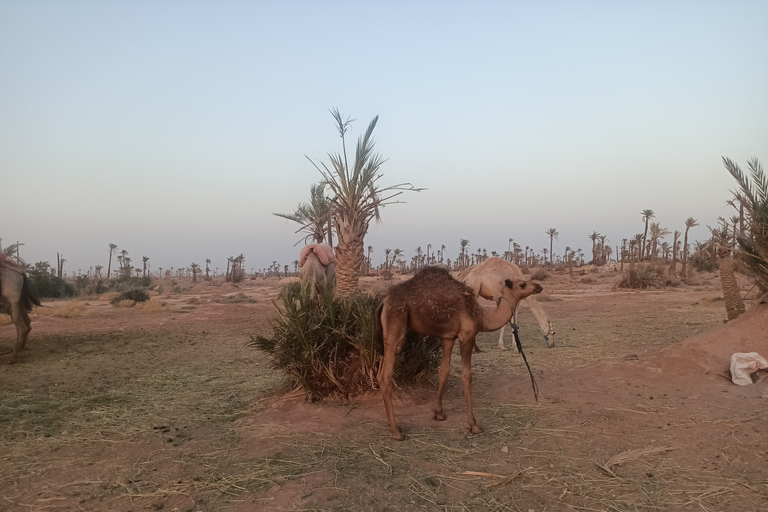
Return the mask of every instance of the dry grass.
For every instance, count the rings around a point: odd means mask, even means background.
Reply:
[[[108,292],[103,294],[98,297],[98,300],[104,302],[110,302],[115,299],[115,298],[120,296],[120,292]]]
[[[49,316],[63,318],[71,318],[78,317],[84,314],[86,310],[86,303],[79,301],[69,301],[65,302],[60,302],[37,308],[34,309],[35,314],[41,316]]]
[[[150,312],[156,312],[163,311],[167,309],[168,303],[164,301],[156,300],[151,300],[140,303],[137,303],[134,307],[135,310],[149,313]]]

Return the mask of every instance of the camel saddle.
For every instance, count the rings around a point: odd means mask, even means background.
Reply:
[[[8,258],[8,256],[4,253],[0,253],[0,268],[6,268],[14,271],[20,274],[23,274],[23,269],[18,266],[18,265]]]
[[[320,243],[321,244],[309,244],[303,247],[300,256],[300,266],[303,266],[311,253],[315,254],[323,265],[327,266],[336,260],[333,248],[329,245]]]

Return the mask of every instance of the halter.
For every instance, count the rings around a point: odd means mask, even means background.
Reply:
[[[528,370],[530,376],[536,403],[538,403],[538,387],[537,385],[529,364],[523,350],[519,335],[519,331],[516,319],[517,309],[509,300],[502,296],[501,298],[508,302],[508,304],[513,308],[513,315],[510,320],[509,324],[512,329],[516,346],[524,361]]]

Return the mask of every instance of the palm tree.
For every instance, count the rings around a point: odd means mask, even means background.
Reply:
[[[367,248],[368,252],[367,259],[366,271],[366,275],[368,275],[371,268],[372,262],[372,252],[373,248],[370,244]]]
[[[686,227],[684,235],[682,263],[682,272],[683,280],[687,278],[688,249],[688,233],[690,229],[699,225],[697,220],[690,216],[685,222],[685,227]]]
[[[107,279],[111,279],[111,262],[113,254],[115,253],[118,246],[114,244],[110,243],[108,244],[109,248],[109,261],[107,275]]]
[[[385,273],[387,273],[389,269],[389,256],[391,252],[391,249],[387,249],[389,248],[385,249]]]
[[[197,275],[199,271],[199,266],[198,264],[193,262],[190,267],[193,275],[193,282],[197,282]]]
[[[142,259],[143,266],[142,273],[142,277],[146,278],[147,268],[147,262],[148,262],[150,258],[145,256],[143,256]]]
[[[553,239],[557,239],[559,235],[559,233],[556,228],[550,228],[545,232],[550,238],[550,247],[549,251],[550,257],[550,266],[553,262],[552,263],[553,256]]]
[[[311,185],[310,190],[310,201],[307,203],[299,203],[294,210],[294,212],[289,214],[283,213],[274,213],[272,214],[298,223],[302,226],[296,231],[297,233],[303,231],[308,233],[305,239],[311,237],[314,243],[321,243],[325,241],[327,232],[328,244],[332,246],[332,230],[330,229],[332,214],[331,202],[325,195],[325,184],[321,183]]]
[[[430,258],[429,253],[432,246],[431,244],[427,244],[426,257],[426,264],[429,265],[430,263]]]
[[[754,158],[748,161],[752,181],[744,174],[736,163],[724,156],[723,161],[726,168],[736,180],[740,190],[732,192],[737,200],[744,206],[744,212],[741,228],[738,235],[738,256],[744,263],[744,273],[751,277],[763,294],[768,293],[768,179],[758,159]]]
[[[643,235],[643,239],[640,253],[641,255],[641,260],[644,258],[645,254],[647,234],[649,226],[649,222],[651,218],[655,218],[655,213],[649,209],[644,209],[641,213],[643,220],[645,224],[645,230]]]
[[[206,280],[210,280],[209,270],[209,266],[211,262],[211,260],[207,258],[205,260],[206,269],[205,272],[205,278]]]
[[[662,239],[671,232],[666,228],[660,226],[660,223],[651,223],[650,229],[651,233],[651,249],[650,251],[652,260],[657,258],[657,247],[660,239]]]
[[[378,115],[371,121],[365,133],[358,141],[354,160],[351,169],[348,163],[345,139],[345,134],[349,130],[352,120],[348,118],[344,119],[337,109],[332,109],[331,113],[336,122],[342,142],[342,153],[330,154],[330,168],[324,163],[317,164],[307,157],[324,178],[322,183],[329,186],[334,195],[331,199],[333,221],[335,225],[338,241],[336,252],[337,293],[341,296],[348,296],[356,291],[359,278],[359,273],[364,255],[364,239],[371,220],[380,221],[380,207],[396,202],[392,200],[404,191],[421,191],[407,182],[387,187],[380,186],[377,181],[381,178],[380,169],[385,160],[380,154],[374,151],[375,144],[372,135],[378,120]]]
[[[418,247],[417,247],[415,251],[416,255],[416,268],[420,268],[422,260],[423,256],[423,252],[420,246]]]
[[[461,250],[460,255],[460,265],[466,266],[467,265],[467,261],[468,259],[466,255],[466,249],[469,244],[470,243],[468,239],[460,239],[460,246]]]
[[[593,264],[597,264],[596,247],[596,242],[600,236],[600,234],[595,231],[594,230],[592,234],[588,235],[588,240],[589,238],[592,242],[592,258],[593,258],[591,262]]]

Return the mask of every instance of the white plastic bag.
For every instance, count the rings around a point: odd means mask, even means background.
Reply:
[[[762,357],[757,353],[734,353],[731,358],[730,369],[733,383],[741,386],[754,384],[750,375],[759,370],[768,368],[768,361]]]

